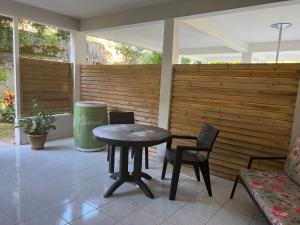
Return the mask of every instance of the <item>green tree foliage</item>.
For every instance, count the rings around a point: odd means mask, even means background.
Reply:
[[[115,48],[118,54],[122,55],[124,64],[161,64],[162,56],[161,52],[152,51],[137,47],[121,43],[115,44]]]
[[[189,59],[191,58],[182,57],[181,60],[181,64],[201,64],[201,61],[193,60]]]
[[[115,46],[115,48],[118,54],[122,55],[124,63],[127,64],[136,64],[139,57],[141,57],[144,53],[143,54],[144,49],[137,47],[121,43],[117,43]]]
[[[13,35],[12,28],[12,19],[7,17],[1,16],[0,17],[0,52],[12,52]]]
[[[140,60],[140,64],[161,64],[162,60],[162,54],[160,52],[154,51],[149,51],[148,53],[142,56],[141,56]]]
[[[20,53],[25,56],[30,55],[53,57],[60,58],[68,49],[63,48],[62,45],[63,43],[67,44],[70,40],[70,32],[66,31],[50,26],[33,23],[26,21],[21,21],[21,28],[19,33],[20,39]],[[27,26],[31,26],[36,32],[29,32],[24,28]]]
[[[47,25],[43,25],[24,20],[19,21],[19,32],[20,50],[20,54],[24,56],[35,56],[33,55],[39,56],[56,57],[60,57],[70,49],[62,47],[67,45],[70,40],[70,32]],[[13,42],[12,19],[4,16],[0,16],[0,52],[12,52],[13,46],[12,47]],[[29,27],[33,31],[27,31]]]
[[[8,79],[8,73],[6,69],[0,68],[0,82],[6,82]]]
[[[189,58],[183,57],[181,59],[181,64],[192,64],[191,60]]]

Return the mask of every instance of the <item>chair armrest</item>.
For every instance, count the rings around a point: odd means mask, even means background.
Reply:
[[[171,135],[171,136],[167,143],[167,148],[170,149],[171,149],[173,139],[180,139],[193,140],[197,140],[197,137],[186,135]]]
[[[206,152],[210,151],[210,149],[202,148],[195,147],[191,146],[184,146],[180,145],[182,146],[177,146],[177,150],[182,151],[188,150],[189,151],[206,151]]]
[[[270,157],[265,157],[251,156],[248,163],[248,167],[246,168],[250,169],[252,165],[252,162],[255,160],[261,160],[259,161],[264,160],[286,160],[287,158],[286,156]]]
[[[171,138],[178,139],[182,139],[193,140],[197,140],[197,137],[186,135],[171,135]]]

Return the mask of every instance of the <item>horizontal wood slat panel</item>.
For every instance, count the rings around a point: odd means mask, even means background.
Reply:
[[[175,65],[174,70],[172,88],[172,97],[170,109],[170,121],[169,128],[173,134],[197,135],[203,123],[207,121],[221,130],[211,155],[210,165],[213,174],[229,179],[234,179],[240,168],[246,166],[250,155],[257,155],[261,156],[268,155],[286,155],[288,150],[296,100],[300,70],[300,64],[243,64],[239,65]],[[279,161],[272,162],[254,163],[254,168],[265,170],[281,170],[284,164]],[[192,144],[188,141],[178,141],[174,144]]]
[[[160,65],[81,65],[81,100],[87,100],[102,101],[107,103],[109,111],[133,111],[135,114],[135,118],[137,123],[153,125],[158,125],[158,112],[160,88]],[[155,148],[150,148],[150,155],[154,158],[156,150]]]
[[[68,112],[72,112],[73,108],[73,94],[72,67],[70,63],[64,63],[49,61],[20,58],[21,103],[21,114],[24,116],[30,115],[32,108],[32,99],[39,98],[43,106],[47,112],[58,113]]]

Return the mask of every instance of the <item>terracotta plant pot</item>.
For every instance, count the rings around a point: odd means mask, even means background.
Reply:
[[[28,139],[31,146],[31,149],[36,150],[40,150],[44,149],[44,146],[47,138],[47,134],[43,135],[28,135]]]

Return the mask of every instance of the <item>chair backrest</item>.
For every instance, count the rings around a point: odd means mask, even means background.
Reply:
[[[211,152],[213,147],[213,146],[217,137],[219,133],[219,130],[211,125],[207,123],[204,123],[202,129],[199,134],[197,142],[197,147],[201,148],[205,148],[210,150]]]
[[[300,138],[299,136],[296,140],[294,147],[290,149],[285,165],[285,171],[291,179],[292,179],[297,183],[300,185]]]
[[[135,123],[134,114],[133,112],[110,112],[109,114],[110,120],[110,124],[133,124]]]

